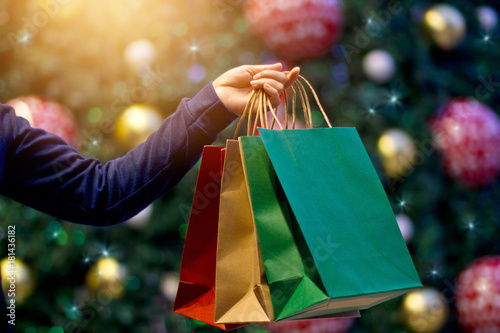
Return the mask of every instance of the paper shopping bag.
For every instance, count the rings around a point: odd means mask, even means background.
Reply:
[[[275,130],[259,129],[262,140],[317,268],[329,300],[309,309],[319,314],[328,313],[333,309],[347,310],[367,308],[422,286],[384,190],[355,128],[318,128],[299,130]],[[294,318],[299,319],[308,316],[306,312]]]
[[[288,203],[287,199],[279,182],[264,145],[260,137],[240,137],[239,142],[242,153],[245,178],[248,186],[251,200],[251,206],[258,234],[259,243],[266,274],[270,289],[274,314],[277,320],[290,319],[312,306],[329,300],[313,259]],[[345,309],[332,309],[328,315],[329,318],[342,317],[359,317],[359,311],[341,312]],[[314,312],[309,312],[309,318],[315,318]],[[321,311],[320,316],[326,316]]]
[[[179,313],[222,329],[228,330],[237,328],[242,325],[236,325],[214,324],[215,296],[215,278],[218,224],[221,174],[225,147],[221,146],[204,146],[201,163],[199,172],[185,241],[180,273],[180,282],[174,305],[174,312]]]
[[[244,178],[243,170],[238,141],[228,139],[226,147],[226,155],[222,179],[219,215],[219,230],[217,250],[215,294],[215,323],[224,323],[268,322],[274,319],[270,298],[269,287],[267,283],[259,250],[255,224],[251,212],[247,187]]]

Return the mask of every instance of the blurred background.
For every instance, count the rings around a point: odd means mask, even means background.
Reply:
[[[297,64],[315,88],[334,126],[356,127],[379,174],[425,288],[362,312],[362,317],[355,320],[329,320],[243,327],[240,332],[500,332],[500,185],[497,179],[500,168],[500,121],[498,116],[500,96],[500,42],[498,38],[498,1],[325,0],[0,0],[0,102],[10,104],[34,125],[55,132],[86,155],[106,161],[125,154],[159,126],[162,119],[174,112],[181,98],[194,96],[203,86],[228,69],[239,65],[282,61],[288,69]],[[5,259],[7,225],[16,225],[18,273],[16,331],[28,333],[93,332],[214,332],[218,330],[172,312],[185,234],[198,170],[195,166],[174,190],[126,223],[110,228],[91,228],[58,220],[0,196],[0,255]],[[234,125],[220,135],[219,144],[232,135]],[[324,126],[316,107],[313,121],[316,126]]]

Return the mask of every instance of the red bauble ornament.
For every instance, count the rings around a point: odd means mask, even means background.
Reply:
[[[490,256],[481,258],[475,261],[461,272],[456,281],[456,305],[457,317],[460,324],[464,331],[469,332],[500,332],[500,256]]]
[[[57,135],[60,137],[70,145],[76,147],[78,140],[78,136],[79,132],[77,122],[75,118],[66,107],[56,102],[48,100],[44,98],[36,96],[24,96],[12,100],[6,103],[14,108],[17,115],[26,118],[30,123],[32,127],[42,128],[46,131]]]
[[[354,320],[354,318],[340,318],[336,319],[324,319],[289,321],[274,322],[262,324],[263,327],[273,333],[344,333],[348,331]]]
[[[250,26],[254,32],[266,45],[270,49],[285,60],[298,60],[314,58],[323,55],[328,52],[335,43],[339,41],[343,30],[343,19],[342,4],[340,0],[247,0],[245,4],[246,16]]]
[[[431,128],[434,136],[436,148],[441,152],[444,158],[444,168],[450,176],[469,187],[480,187],[490,184],[498,175],[500,171],[500,118],[487,106],[475,100],[464,98],[458,98],[448,101],[438,113],[438,117],[431,122]]]

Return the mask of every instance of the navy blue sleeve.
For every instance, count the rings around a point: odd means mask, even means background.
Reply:
[[[236,117],[221,103],[211,83],[206,86],[192,99],[183,99],[175,113],[163,121],[160,129],[153,133],[147,140],[124,156],[108,162],[104,165],[97,159],[84,157],[58,137],[42,130],[30,127],[28,122],[22,118],[16,117],[12,108],[0,105],[0,124],[2,132],[2,139],[6,147],[4,169],[0,187],[1,194],[53,216],[72,222],[97,226],[106,226],[122,222],[133,216],[178,183],[185,174],[198,160],[204,145],[212,143],[216,138],[218,133],[233,121]]]

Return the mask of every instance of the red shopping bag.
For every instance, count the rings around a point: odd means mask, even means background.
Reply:
[[[202,158],[186,235],[180,273],[180,283],[174,305],[174,312],[190,317],[225,330],[229,330],[244,326],[240,324],[214,324],[215,284],[219,209],[220,195],[220,188],[225,146],[205,146],[203,151]]]

